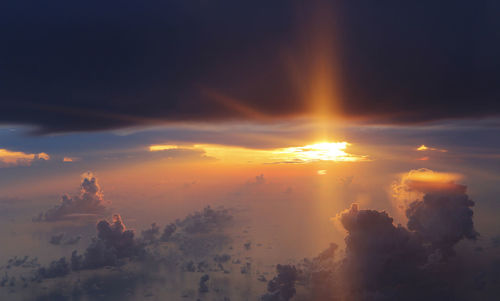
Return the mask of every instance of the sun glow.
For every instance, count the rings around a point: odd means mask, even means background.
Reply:
[[[227,161],[243,163],[263,163],[267,164],[290,163],[333,162],[344,162],[369,161],[368,156],[363,156],[351,154],[346,151],[351,144],[347,142],[322,142],[303,146],[269,149],[254,149],[232,146],[205,144],[198,144],[190,146],[174,145],[151,145],[148,150],[153,151],[186,150],[194,150],[203,151],[205,156],[217,159],[221,161]]]
[[[284,148],[275,152],[278,154],[281,154],[291,159],[305,162],[324,161],[360,161],[364,159],[366,160],[366,156],[358,156],[350,154],[346,152],[347,147],[352,144],[346,142],[323,142],[304,146],[300,147],[294,147]]]

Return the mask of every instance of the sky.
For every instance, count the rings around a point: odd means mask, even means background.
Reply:
[[[500,185],[500,89],[497,84],[500,64],[500,5],[495,1],[387,1],[383,2],[327,0],[301,1],[171,1],[157,2],[69,2],[7,1],[0,4],[0,33],[4,45],[0,50],[0,240],[0,300],[347,300],[496,300],[500,291]]]

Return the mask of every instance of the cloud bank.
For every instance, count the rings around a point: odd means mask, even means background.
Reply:
[[[42,132],[89,131],[181,121],[225,121],[242,120],[267,121],[303,115],[310,110],[308,90],[317,85],[314,64],[320,63],[326,69],[340,70],[338,78],[324,78],[325,84],[340,87],[337,97],[326,100],[348,117],[382,123],[409,123],[453,118],[476,117],[500,114],[500,89],[495,84],[500,51],[498,4],[494,1],[479,3],[453,3],[452,8],[446,1],[436,6],[435,1],[420,1],[403,5],[393,0],[385,6],[374,3],[357,4],[350,1],[315,1],[305,7],[301,1],[265,1],[237,2],[225,0],[209,3],[192,1],[157,3],[146,6],[131,2],[119,5],[88,1],[84,4],[55,2],[27,11],[25,3],[13,1],[3,7],[0,17],[5,24],[2,35],[7,46],[0,49],[1,63],[0,77],[4,84],[0,94],[0,123],[34,125]],[[322,47],[335,37],[335,50]],[[329,26],[314,27],[318,22]]]

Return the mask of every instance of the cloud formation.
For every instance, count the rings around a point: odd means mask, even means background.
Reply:
[[[28,258],[13,258],[8,264],[17,267],[25,266],[33,268],[31,281],[25,283],[31,288],[30,298],[38,300],[66,300],[72,298],[76,300],[97,297],[115,298],[140,294],[135,286],[145,284],[149,292],[144,292],[144,297],[152,297],[151,286],[159,281],[163,284],[169,278],[176,279],[180,273],[202,273],[183,285],[188,287],[192,285],[193,289],[187,295],[209,294],[222,295],[221,288],[210,283],[213,273],[231,274],[231,265],[240,263],[230,263],[231,255],[217,252],[223,249],[229,251],[230,238],[225,233],[227,227],[231,224],[233,217],[227,209],[206,207],[202,211],[196,212],[165,226],[162,233],[158,224],[152,223],[151,227],[143,230],[140,238],[136,238],[134,231],[127,229],[120,215],[114,215],[111,221],[103,220],[99,221],[96,226],[97,235],[85,249],[83,253],[74,250],[70,257],[62,257],[41,267],[35,260],[35,266],[29,265]],[[9,288],[12,282],[12,292],[16,287],[16,277],[7,274],[0,283]],[[64,244],[64,234],[52,236],[52,244]],[[57,284],[50,290],[45,290],[52,283]],[[167,295],[178,297],[181,291],[177,291],[175,295]],[[183,291],[182,296],[187,294]]]
[[[479,260],[471,255],[465,259],[455,260],[455,247],[462,240],[475,240],[479,236],[473,225],[473,210],[474,202],[470,200],[466,192],[466,186],[450,181],[450,174],[435,173],[428,170],[414,171],[405,177],[405,191],[419,192],[418,197],[404,203],[405,211],[408,221],[406,226],[395,225],[393,218],[383,211],[360,209],[357,204],[352,204],[350,208],[338,214],[336,218],[347,232],[345,256],[337,261],[333,261],[338,246],[333,244],[326,250],[312,260],[306,259],[297,265],[298,273],[297,284],[305,287],[307,292],[300,297],[309,300],[467,300],[459,292],[461,286],[473,286],[475,273],[478,267],[466,267],[461,260],[474,262]],[[468,289],[468,296],[473,296],[472,289]],[[491,283],[496,280],[488,278],[487,283]],[[457,269],[462,269],[460,273],[452,272]],[[278,298],[268,300],[283,300]]]
[[[126,229],[120,215],[114,214],[111,223],[105,220],[98,222],[97,227],[97,236],[88,247],[83,255],[79,255],[74,251],[71,258],[71,265],[73,270],[94,269],[109,266],[117,266],[123,263],[123,260],[143,256],[145,252],[143,245],[134,239],[134,231]]]
[[[82,175],[82,181],[80,185],[80,193],[71,197],[67,195],[63,195],[62,198],[61,203],[45,212],[40,213],[37,217],[32,220],[36,221],[45,221],[49,222],[82,217],[90,215],[92,216],[105,214],[106,212],[105,202],[103,198],[103,194],[96,177],[92,173],[88,172]]]
[[[474,240],[480,235],[475,231],[472,218],[474,202],[470,200],[466,192],[466,186],[453,183],[447,183],[440,187],[433,185],[427,188],[420,185],[418,189],[426,191],[422,201],[415,201],[409,204],[406,214],[408,218],[408,229],[414,231],[425,241],[429,242],[435,250],[439,250],[443,256],[453,253],[453,246],[461,240],[466,239]]]

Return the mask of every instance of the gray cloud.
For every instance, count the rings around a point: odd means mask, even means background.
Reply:
[[[475,240],[479,235],[474,228],[472,217],[474,212],[470,209],[475,205],[466,193],[466,186],[453,183],[441,184],[437,187],[431,184],[421,184],[417,186],[424,194],[423,200],[410,203],[406,213],[408,220],[408,229],[416,232],[425,241],[430,243],[434,249],[438,250],[443,257],[453,253],[453,246],[462,239],[470,239]]]
[[[103,194],[96,177],[91,173],[89,172],[82,175],[82,180],[79,194],[72,197],[65,195],[62,196],[61,204],[55,206],[44,213],[40,213],[37,217],[32,220],[36,221],[45,221],[50,222],[67,219],[77,218],[87,216],[102,215],[106,213],[106,208],[104,204]]]
[[[111,223],[105,220],[100,221],[97,225],[97,238],[94,239],[83,255],[79,255],[74,251],[71,258],[71,265],[74,270],[89,269],[93,269],[108,266],[116,266],[123,263],[125,259],[140,257],[144,255],[145,251],[143,245],[134,239],[134,232],[131,230],[127,230],[120,216],[115,214]]]
[[[268,293],[262,296],[261,299],[263,301],[288,301],[296,294],[295,283],[297,281],[298,275],[297,269],[293,266],[289,265],[283,265],[277,264],[276,269],[277,275],[273,279],[269,281],[267,287]]]
[[[489,254],[481,264],[477,252],[460,254],[461,258],[454,257],[456,243],[467,239],[474,240],[480,235],[474,230],[472,208],[474,204],[466,193],[466,186],[450,182],[443,183],[417,182],[408,182],[409,188],[423,194],[421,199],[412,201],[406,209],[408,220],[407,227],[395,225],[393,219],[386,212],[373,210],[362,210],[355,204],[345,211],[338,215],[338,219],[347,232],[345,256],[337,261],[333,261],[338,246],[334,244],[311,260],[306,259],[297,265],[298,274],[297,284],[307,289],[299,297],[308,300],[467,300],[472,296],[492,296],[497,290],[490,289],[498,277],[486,265],[499,259]],[[283,300],[276,291],[271,289],[264,300]],[[487,293],[475,288],[477,282],[488,288]],[[281,276],[279,271],[274,281]],[[275,286],[273,282],[269,282],[269,286]]]

